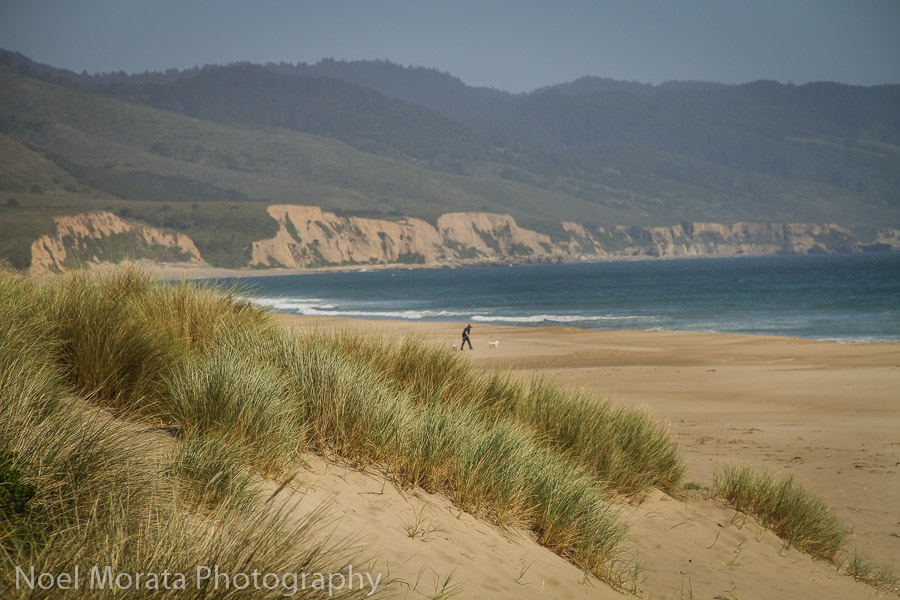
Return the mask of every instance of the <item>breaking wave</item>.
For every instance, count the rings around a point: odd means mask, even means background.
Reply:
[[[513,316],[476,314],[468,318],[476,322],[499,323],[579,323],[611,321],[633,321],[650,322],[656,320],[654,316],[634,315],[563,315],[546,314]]]

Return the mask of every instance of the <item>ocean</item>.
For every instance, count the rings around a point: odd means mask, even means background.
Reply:
[[[718,332],[787,336],[847,342],[868,341],[900,341],[900,253],[876,254],[810,255],[649,260],[453,268],[380,270],[218,279],[223,285],[238,284],[255,303],[288,313],[373,319],[399,319],[455,322],[460,328],[465,322],[522,325],[560,325],[599,330],[615,329]]]

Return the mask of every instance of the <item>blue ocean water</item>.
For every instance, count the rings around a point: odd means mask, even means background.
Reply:
[[[811,255],[655,260],[429,269],[407,269],[253,277],[219,280],[249,290],[254,302],[285,312],[312,315],[530,325],[565,325],[583,328],[727,332],[792,336],[835,341],[900,341],[900,254]]]

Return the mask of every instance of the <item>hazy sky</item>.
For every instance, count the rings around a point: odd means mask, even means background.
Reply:
[[[271,1],[203,0],[0,0],[0,45],[46,63],[79,71],[140,71],[236,61],[315,62],[324,57],[343,59],[389,59],[400,64],[433,67],[460,77],[466,83],[520,92],[589,75],[655,83],[678,78],[739,83],[763,78],[798,83],[824,80],[858,84],[900,83],[900,0],[562,0],[542,1],[478,0],[318,0]]]

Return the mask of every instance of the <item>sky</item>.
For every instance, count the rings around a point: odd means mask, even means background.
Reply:
[[[833,81],[861,85],[900,83],[900,0],[516,0],[292,0],[0,0],[0,47],[22,53],[36,61],[81,72],[164,70],[238,61],[315,63],[321,59],[387,59],[399,64],[432,67],[461,78],[466,84],[523,92],[589,75],[656,84],[671,80],[697,80],[739,83],[763,79],[800,84],[812,81]]]

